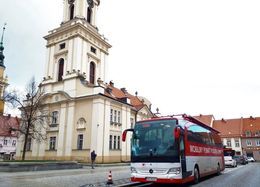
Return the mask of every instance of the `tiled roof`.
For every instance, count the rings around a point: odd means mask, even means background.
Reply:
[[[250,131],[254,137],[255,132],[256,132],[260,131],[260,117],[250,117],[248,118],[243,118],[243,123],[242,132],[244,135],[246,131]]]
[[[213,123],[213,128],[219,131],[221,136],[224,137],[240,137],[241,135],[241,128],[242,122],[241,118],[239,119],[227,119],[215,120]]]
[[[18,129],[19,127],[19,119],[17,117],[5,116],[0,116],[0,136],[17,136],[18,132],[12,131],[11,133],[10,128],[10,127],[14,129]]]
[[[207,125],[211,127],[213,126],[211,126],[214,119],[214,116],[212,115],[204,115],[200,114],[199,116],[193,116],[193,117]]]
[[[127,104],[131,104],[137,111],[144,107],[145,106],[143,102],[136,96],[134,96],[129,93],[123,88],[124,89],[119,89],[110,84],[108,84],[105,90],[105,95],[121,102],[123,102],[127,103],[126,100],[129,99],[130,103]]]

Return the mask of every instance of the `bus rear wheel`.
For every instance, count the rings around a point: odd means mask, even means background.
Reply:
[[[194,171],[194,184],[198,184],[199,182],[200,174],[199,176],[199,171],[197,166],[195,166]]]

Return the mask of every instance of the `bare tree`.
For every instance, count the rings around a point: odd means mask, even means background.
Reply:
[[[19,128],[15,129],[13,128],[9,129],[13,131],[18,131],[20,135],[24,137],[24,141],[22,159],[23,161],[25,158],[26,148],[29,137],[38,141],[37,142],[45,141],[47,138],[46,134],[46,130],[49,119],[49,114],[48,110],[45,110],[44,102],[44,92],[41,86],[36,84],[34,76],[29,82],[26,87],[24,93],[14,90],[9,92],[5,94],[4,99],[7,103],[11,104],[11,106],[15,108],[19,108],[21,112],[21,122]]]

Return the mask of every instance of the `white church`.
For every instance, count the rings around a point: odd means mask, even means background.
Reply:
[[[63,20],[60,27],[50,31],[48,35],[44,37],[47,41],[47,59],[45,67],[45,75],[41,84],[44,89],[46,94],[46,98],[45,102],[48,106],[52,118],[47,130],[47,141],[40,143],[30,139],[27,145],[26,159],[57,160],[74,160],[86,162],[90,162],[90,151],[95,150],[97,154],[97,163],[121,162],[130,160],[130,136],[128,136],[126,143],[122,144],[121,137],[123,130],[133,127],[136,121],[152,117],[151,104],[146,98],[138,96],[137,93],[133,95],[127,92],[126,88],[116,88],[112,81],[106,83],[108,62],[106,60],[111,46],[98,31],[96,23],[97,10],[101,0],[64,0]],[[23,142],[19,141],[17,151],[17,158],[21,158],[22,152]]]

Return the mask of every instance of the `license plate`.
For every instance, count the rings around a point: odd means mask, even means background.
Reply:
[[[149,181],[157,181],[157,178],[153,177],[147,177],[146,180]]]

